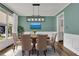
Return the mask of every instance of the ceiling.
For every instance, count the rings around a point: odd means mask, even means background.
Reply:
[[[69,4],[66,3],[41,3],[39,7],[39,15],[42,16],[54,16],[55,15],[66,6]],[[20,16],[32,16],[33,14],[33,8],[32,3],[2,3],[11,10],[18,14]],[[34,15],[38,15],[38,8],[36,7],[34,7]]]

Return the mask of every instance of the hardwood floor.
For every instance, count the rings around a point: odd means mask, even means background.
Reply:
[[[0,55],[2,55],[11,49],[12,49],[13,45],[14,44],[11,45],[0,51]]]
[[[64,47],[62,42],[58,42],[60,43],[56,43],[56,45],[55,45],[57,53],[59,53],[60,56],[79,56],[77,55],[71,51]],[[11,49],[12,49],[12,46],[14,45],[12,45],[6,48],[1,51],[0,50],[0,55],[4,54],[5,53]]]
[[[79,56],[68,49],[63,46],[63,42],[58,42],[60,43],[56,43],[56,50],[59,54],[61,56]]]

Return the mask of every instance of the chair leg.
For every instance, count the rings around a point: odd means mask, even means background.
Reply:
[[[55,53],[56,52],[55,47],[56,46],[53,46],[54,52]]]
[[[25,52],[26,51],[22,50],[22,56],[24,56]]]
[[[37,51],[37,56],[39,56],[39,51]]]
[[[29,51],[29,55],[30,57],[31,50]]]
[[[34,53],[33,48],[31,52],[32,52],[32,56]]]
[[[33,50],[31,50],[31,54],[33,55]]]
[[[13,48],[13,53],[15,50],[15,46],[14,44],[12,50]]]
[[[46,51],[45,49],[44,54],[46,56],[47,49]]]
[[[52,46],[52,48],[55,54],[55,46]]]
[[[46,52],[47,54],[47,49]]]
[[[54,54],[55,52],[55,47],[54,49]]]

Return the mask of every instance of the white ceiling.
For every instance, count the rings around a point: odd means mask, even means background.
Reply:
[[[39,7],[39,15],[42,16],[54,16],[55,15],[62,9],[69,4],[65,3],[41,3]],[[33,8],[32,3],[3,3],[4,5],[16,13],[21,16],[32,16],[33,14]],[[38,10],[37,12],[38,8],[36,6],[34,10],[34,15],[38,15]]]

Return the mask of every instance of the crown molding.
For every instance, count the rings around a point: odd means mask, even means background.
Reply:
[[[57,12],[56,12],[54,16],[55,16],[60,12],[65,9],[65,8],[71,4],[72,3],[69,3],[67,4],[61,9]]]

